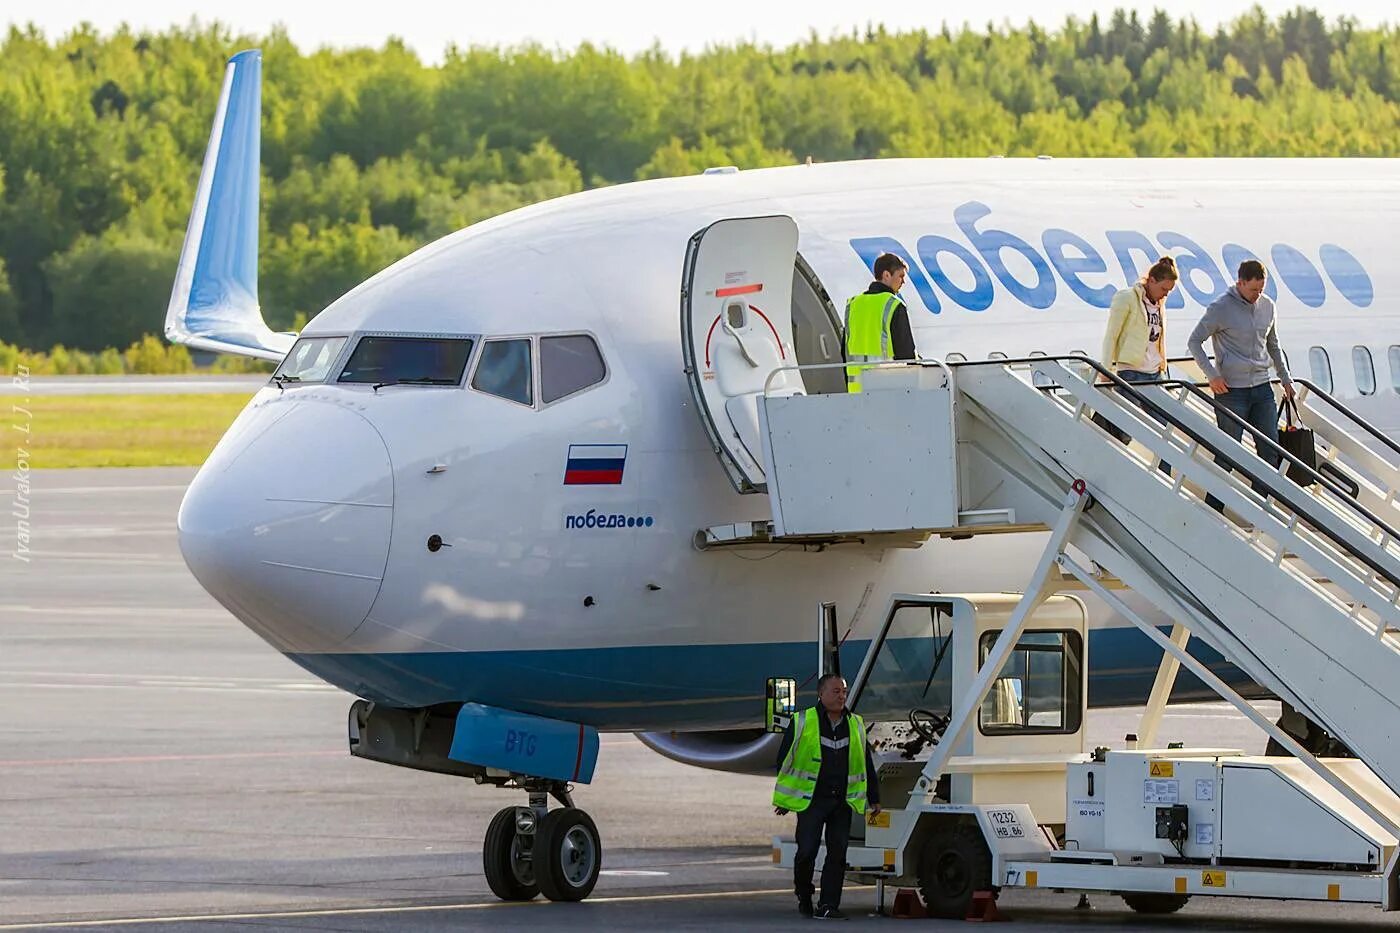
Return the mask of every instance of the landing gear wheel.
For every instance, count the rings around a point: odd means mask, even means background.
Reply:
[[[1183,908],[1189,900],[1189,895],[1182,895],[1163,893],[1133,893],[1121,895],[1125,903],[1133,911],[1144,914],[1155,914],[1159,915],[1173,913]]]
[[[974,827],[962,826],[937,832],[924,843],[919,864],[919,888],[930,916],[946,919],[965,919],[975,892],[992,890],[992,862],[991,855],[979,830]]]
[[[533,851],[536,880],[540,891],[551,901],[578,901],[587,897],[596,885],[601,865],[602,849],[595,823],[583,810],[571,806],[548,812],[537,827]]]
[[[483,849],[483,863],[486,879],[491,890],[498,898],[507,901],[526,901],[534,898],[540,893],[540,886],[536,881],[530,849],[525,839],[516,833],[517,807],[506,807],[495,815],[488,826]]]

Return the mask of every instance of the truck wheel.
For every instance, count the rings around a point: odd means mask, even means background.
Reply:
[[[1189,900],[1189,895],[1182,895],[1162,893],[1129,893],[1121,895],[1125,904],[1135,912],[1146,914],[1166,914],[1173,913],[1184,907]]]
[[[586,812],[573,806],[550,811],[539,823],[533,851],[535,874],[541,892],[551,901],[578,901],[588,897],[596,884],[601,866],[602,850],[596,826]]]
[[[491,890],[499,899],[507,901],[523,901],[533,899],[539,892],[529,851],[525,847],[525,842],[516,832],[517,807],[506,807],[498,812],[491,821],[486,832],[483,851],[483,864],[485,876]]]
[[[958,827],[934,833],[924,844],[919,863],[920,890],[930,916],[947,919],[965,919],[975,891],[992,890],[992,858],[979,829],[969,826]]]

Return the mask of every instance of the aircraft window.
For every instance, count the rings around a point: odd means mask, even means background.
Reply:
[[[318,338],[302,338],[297,341],[274,373],[273,381],[283,384],[290,382],[303,383],[324,382],[346,341],[346,337],[322,337]]]
[[[1330,360],[1326,351],[1320,347],[1312,347],[1309,351],[1309,362],[1313,380],[1326,392],[1333,392],[1333,383]]]
[[[540,391],[542,403],[548,404],[601,382],[606,377],[606,368],[597,344],[591,336],[580,335],[548,336],[540,338]]]
[[[1080,729],[1082,641],[1078,633],[1070,631],[1033,632],[1024,633],[984,700],[979,715],[979,727],[984,734],[1027,733],[1075,733]],[[981,661],[985,662],[1000,632],[991,630],[982,636],[980,648]]]
[[[1388,359],[1391,378],[1392,388],[1395,392],[1400,393],[1400,346],[1391,346],[1388,350]]]
[[[1352,352],[1352,359],[1357,389],[1361,395],[1373,395],[1376,390],[1376,381],[1372,357],[1370,352],[1365,346],[1354,346]]]
[[[472,381],[472,387],[480,391],[526,405],[533,405],[531,351],[529,338],[485,341]]]
[[[380,385],[410,384],[457,386],[460,382],[474,342],[467,338],[365,336],[360,339],[337,379],[342,383],[366,383]]]

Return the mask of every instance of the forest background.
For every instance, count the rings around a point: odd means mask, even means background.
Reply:
[[[159,330],[227,56],[244,47],[264,49],[260,287],[264,314],[275,329],[293,329],[358,282],[428,241],[508,209],[592,187],[731,164],[751,168],[800,162],[903,156],[1395,156],[1400,153],[1400,27],[1364,28],[1301,8],[1274,20],[1257,9],[1211,34],[1192,22],[1120,10],[1106,21],[896,33],[879,28],[777,48],[743,43],[674,56],[658,48],[631,57],[600,47],[450,48],[440,66],[428,66],[393,38],[379,49],[301,51],[283,34],[238,36],[217,25],[101,35],[84,28],[52,41],[33,28],[11,28],[0,47],[0,364],[29,359],[37,371],[140,371],[188,365],[146,335]]]

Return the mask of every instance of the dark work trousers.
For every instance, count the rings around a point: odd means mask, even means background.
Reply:
[[[797,897],[809,897],[814,893],[813,879],[816,857],[824,836],[827,851],[821,878],[821,891],[817,906],[839,907],[841,897],[853,810],[843,797],[817,797],[812,800],[807,809],[798,813],[796,835],[797,850],[794,860],[794,884]]]
[[[1216,401],[1262,433],[1276,444],[1278,440],[1278,411],[1272,386],[1268,382],[1247,388],[1232,388],[1224,394],[1215,396]],[[1222,431],[1236,440],[1241,440],[1245,426],[1221,412],[1217,412],[1217,424]],[[1270,466],[1277,467],[1282,457],[1275,447],[1261,444],[1256,453]],[[1223,510],[1223,502],[1208,494],[1206,501],[1210,507],[1219,511]],[[1252,489],[1267,499],[1269,495],[1267,487],[1253,482]]]

